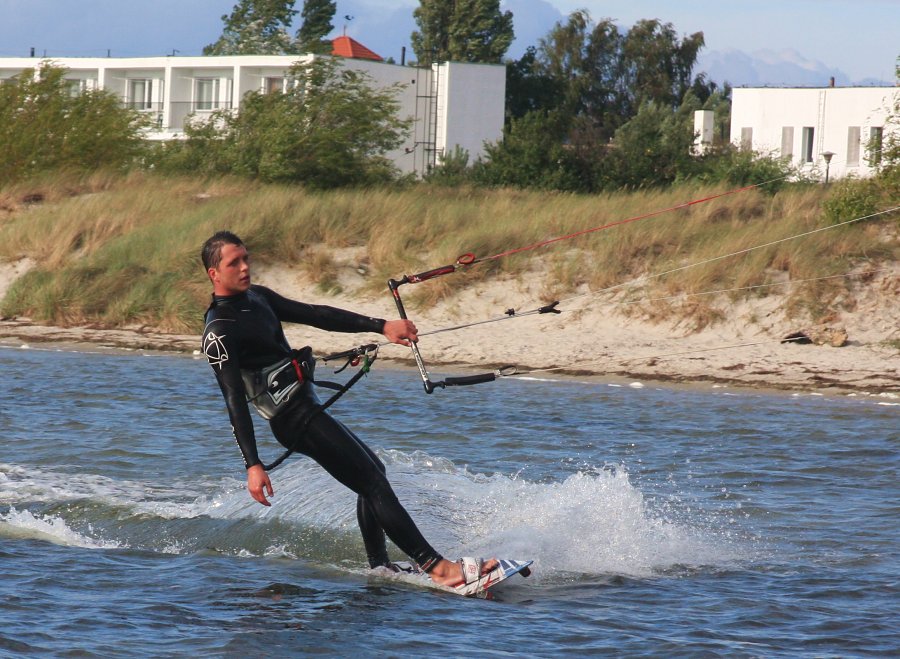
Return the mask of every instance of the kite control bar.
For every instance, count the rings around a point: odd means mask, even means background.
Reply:
[[[431,380],[420,351],[416,343],[411,343],[410,346],[427,394],[431,394],[436,388],[445,388],[449,386],[464,386],[493,381],[499,376],[513,375],[516,371],[515,367],[505,367],[497,371],[468,376],[449,377],[437,382]],[[399,291],[400,286],[407,283],[418,283],[439,276],[454,272],[461,266],[469,265],[474,262],[475,258],[473,254],[467,254],[460,257],[456,263],[413,275],[406,275],[401,280],[389,279],[388,285],[401,319],[408,319]]]
[[[397,287],[404,284],[411,283],[420,283],[439,276],[450,274],[463,267],[471,265],[476,262],[476,256],[472,253],[467,253],[458,257],[455,263],[446,265],[416,274],[406,275],[398,281],[393,279],[389,280],[388,284],[396,300],[397,297],[395,291]]]

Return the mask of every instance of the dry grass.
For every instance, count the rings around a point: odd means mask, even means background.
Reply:
[[[293,186],[267,186],[236,179],[164,178],[141,174],[120,178],[100,174],[86,179],[65,177],[0,189],[0,259],[34,258],[39,266],[12,287],[2,305],[2,313],[25,315],[56,324],[90,323],[108,326],[141,323],[178,331],[196,329],[209,291],[197,254],[205,237],[225,227],[243,236],[258,260],[300,264],[324,290],[338,290],[337,269],[328,249],[365,246],[371,290],[384,291],[385,280],[451,263],[466,252],[481,257],[680,205],[725,190],[684,187],[600,196],[418,187],[398,189],[312,192]],[[499,271],[516,275],[542,268],[546,273],[543,295],[547,300],[586,290],[598,291],[647,277],[636,296],[644,299],[826,276],[850,271],[854,263],[896,259],[900,253],[898,235],[882,231],[890,219],[848,226],[761,248],[757,247],[824,226],[821,188],[788,189],[772,196],[750,191],[691,206],[503,258],[489,260],[452,277],[442,277],[413,288],[406,296],[411,304],[430,304]],[[681,320],[688,329],[699,329],[720,319],[724,311],[711,299],[686,298],[632,305],[632,311],[657,320]],[[787,303],[793,313],[824,317],[849,300],[846,280],[792,287]],[[732,299],[767,292],[733,293]],[[721,258],[753,247],[748,253]]]

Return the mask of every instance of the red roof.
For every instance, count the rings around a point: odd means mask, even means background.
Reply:
[[[378,61],[383,61],[383,58],[378,55],[357,41],[347,36],[342,36],[335,38],[332,42],[332,50],[331,54],[347,58],[364,59]]]

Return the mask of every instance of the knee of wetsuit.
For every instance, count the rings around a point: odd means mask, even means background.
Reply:
[[[383,472],[378,472],[377,475],[373,475],[368,494],[369,497],[383,501],[388,500],[397,500],[396,494],[386,476]]]

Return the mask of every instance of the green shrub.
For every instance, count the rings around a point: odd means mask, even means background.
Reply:
[[[553,112],[532,111],[517,119],[512,119],[504,131],[503,139],[495,143],[485,145],[485,156],[473,165],[473,179],[476,183],[488,186],[505,186],[534,189],[576,191],[585,187],[572,170],[572,156],[561,143],[567,127],[564,119],[559,113]]]
[[[471,177],[471,170],[469,166],[469,152],[457,145],[452,152],[442,155],[439,159],[438,165],[425,175],[425,180],[434,184],[451,187],[467,183]]]
[[[185,128],[186,142],[168,144],[156,151],[154,166],[164,172],[200,172],[208,174],[230,173],[270,182],[299,182],[321,189],[386,182],[397,178],[397,168],[384,155],[400,146],[412,123],[398,118],[399,104],[395,98],[400,86],[376,89],[367,73],[346,68],[333,58],[317,58],[309,64],[295,64],[289,73],[293,83],[285,93],[250,93],[242,101],[240,112],[218,111],[207,120],[190,122]]]
[[[701,172],[697,178],[708,183],[724,183],[739,187],[759,185],[761,190],[773,195],[785,187],[789,181],[804,181],[789,159],[779,158],[772,155],[738,148],[731,144],[727,144],[712,151],[701,159]]]
[[[118,99],[108,91],[88,90],[73,94],[70,81],[65,79],[66,69],[44,63],[38,70],[26,69],[13,81],[0,85],[0,180],[11,181],[26,179],[45,172],[62,170],[91,171],[102,169],[121,169],[131,164],[143,151],[142,129],[147,125],[147,119],[136,111],[122,107]]]
[[[690,153],[693,137],[689,115],[655,103],[645,103],[636,115],[616,131],[607,166],[599,169],[598,187],[602,189],[635,189],[667,185],[679,178],[688,178],[694,161]]]
[[[877,211],[879,196],[877,182],[871,179],[864,179],[844,178],[832,186],[831,193],[822,205],[826,219],[833,224],[838,224],[846,221],[871,215]]]

